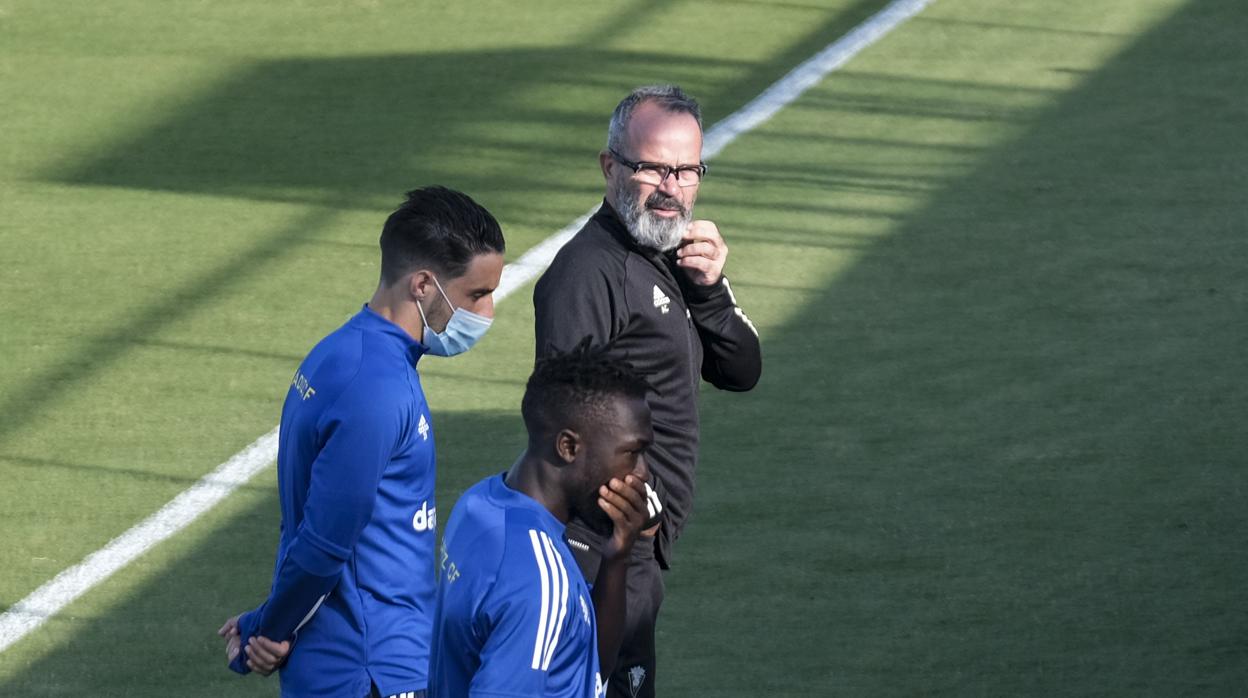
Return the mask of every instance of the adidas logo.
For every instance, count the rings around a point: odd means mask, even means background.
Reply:
[[[671,300],[656,284],[653,289],[653,297],[654,307],[659,308],[663,314],[667,314],[670,309]]]
[[[428,436],[430,428],[425,416],[422,414],[419,420],[417,430],[423,440],[428,440]]]

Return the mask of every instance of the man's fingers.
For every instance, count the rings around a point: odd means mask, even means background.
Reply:
[[[623,517],[623,513],[619,507],[602,497],[599,497],[598,502],[599,507],[605,511],[613,521],[618,522],[621,517]]]
[[[253,672],[265,676],[269,675],[276,669],[276,663],[267,662],[251,656],[246,662],[247,667]]]
[[[628,535],[637,533],[646,522],[645,514],[632,509],[624,510],[602,498],[598,499],[599,506],[608,516],[612,522],[616,534],[624,533]]]
[[[681,257],[676,262],[679,267],[710,273],[715,269],[716,265],[715,261],[702,256]]]
[[[677,258],[684,258],[698,256],[702,256],[710,259],[714,259],[718,257],[720,253],[719,248],[709,242],[694,242],[685,245],[677,249]]]
[[[246,651],[249,658],[271,669],[275,667],[284,659],[285,655],[281,648],[281,643],[277,643],[262,637],[253,637],[247,646]]]
[[[254,660],[248,660],[247,663],[248,668],[254,673],[267,677],[274,671],[275,667],[271,665],[267,665],[262,663],[257,662]]]
[[[722,273],[728,254],[728,247],[713,222],[698,220],[690,224],[682,236],[683,244],[677,249],[677,265],[685,269],[695,283],[706,285],[717,283]]]
[[[631,474],[623,480],[613,479],[606,485],[608,492],[622,497],[627,501],[629,506],[636,508],[644,508],[646,498],[645,481]]]
[[[610,508],[606,510],[608,514],[612,514],[612,510],[620,512],[621,516],[626,516],[628,511],[636,509],[627,499],[616,493],[610,491],[604,487],[600,489],[599,496],[600,501],[606,503]]]
[[[262,636],[254,636],[250,641],[259,648],[279,658],[284,658],[289,650],[289,641],[278,642]]]
[[[610,487],[604,486],[599,490],[600,499],[604,501],[626,518],[640,517],[643,521],[647,518],[646,500],[643,486],[639,484],[635,487],[613,479]],[[607,514],[611,513],[608,509]]]
[[[714,223],[704,220],[694,220],[689,225],[683,234],[682,239],[691,241],[696,240],[722,241],[722,237],[719,232],[717,227]]]
[[[224,637],[238,634],[238,616],[230,617],[217,632],[219,636]]]

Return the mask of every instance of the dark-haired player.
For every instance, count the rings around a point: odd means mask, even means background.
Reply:
[[[226,638],[231,669],[268,673],[284,659],[280,677],[283,696],[420,696],[426,687],[435,591],[435,454],[431,420],[416,368],[423,354],[450,356],[467,350],[489,327],[493,314],[493,297],[503,269],[504,239],[496,219],[466,195],[438,186],[409,191],[406,201],[387,219],[381,237],[381,280],[371,300],[343,326],[322,340],[307,356],[292,379],[282,411],[277,465],[282,522],[274,575],[269,597],[257,608],[229,620],[219,633]]]
[[[644,484],[647,474],[643,453],[653,440],[645,383],[625,366],[583,346],[579,350],[539,360],[527,386],[521,409],[529,437],[526,450],[508,472],[491,477],[470,488],[456,504],[444,537],[430,685],[434,698],[478,696],[538,696],[594,698],[603,694],[602,676],[610,673],[622,636],[629,553],[648,515]],[[603,558],[591,593],[564,539],[565,524],[574,516],[604,536]]]

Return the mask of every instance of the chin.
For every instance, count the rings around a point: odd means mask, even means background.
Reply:
[[[667,252],[678,247],[689,224],[691,217],[684,215],[668,218],[658,216],[646,210],[639,216],[637,221],[629,227],[634,239],[642,246],[656,249],[661,252]]]

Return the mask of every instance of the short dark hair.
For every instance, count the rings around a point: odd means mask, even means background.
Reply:
[[[415,270],[426,267],[452,278],[462,275],[473,258],[481,253],[505,252],[505,243],[499,223],[487,210],[465,194],[442,186],[427,186],[407,192],[405,201],[388,217],[380,237],[382,282],[388,286]]]
[[[582,430],[602,423],[610,398],[621,397],[644,398],[650,388],[647,382],[626,363],[608,355],[605,349],[592,347],[587,336],[576,348],[566,352],[556,352],[538,360],[526,386],[521,408],[522,416],[531,439],[541,437],[565,427]]]
[[[700,107],[697,101],[676,85],[651,85],[636,88],[617,105],[611,118],[608,134],[607,147],[618,152],[626,152],[628,126],[635,108],[642,103],[653,102],[670,113],[688,113],[695,118],[701,130],[702,120]]]

